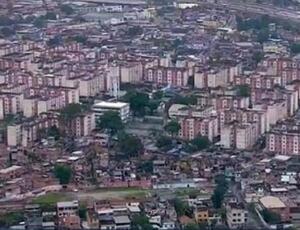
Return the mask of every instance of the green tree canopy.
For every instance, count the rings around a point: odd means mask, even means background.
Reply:
[[[61,117],[65,120],[70,120],[75,118],[79,115],[84,111],[84,109],[81,104],[75,103],[73,103],[66,106],[66,107],[61,110]]]
[[[60,183],[60,184],[65,185],[69,183],[72,175],[72,171],[70,167],[69,166],[61,165],[55,165],[54,169],[54,173],[57,179],[59,179]]]
[[[205,149],[205,148],[209,147],[210,143],[209,139],[205,136],[197,136],[197,137],[193,139],[190,143],[195,149],[196,150],[200,151],[201,150]]]
[[[136,157],[140,154],[141,154],[144,148],[144,147],[141,141],[138,137],[133,135],[127,134],[124,132],[118,134],[118,146],[120,151],[125,154],[126,157]]]
[[[49,20],[56,20],[57,19],[56,14],[55,12],[47,12],[45,16],[46,19]]]
[[[274,212],[267,209],[263,209],[261,213],[265,221],[270,224],[277,224],[281,223],[281,216],[277,213]]]
[[[130,108],[133,112],[135,116],[144,116],[146,111],[146,107],[148,106],[149,102],[149,98],[148,94],[140,92],[133,90],[132,90],[128,92],[127,93],[124,97],[124,100],[130,103]]]
[[[73,36],[72,40],[79,43],[84,44],[86,44],[87,40],[87,37],[83,35],[78,35],[74,37]]]
[[[152,160],[149,160],[140,162],[139,163],[137,167],[138,170],[144,173],[152,174],[153,172],[153,162]]]
[[[149,221],[149,218],[145,215],[143,214],[139,214],[141,215],[135,215],[132,220],[131,227],[132,230],[152,230],[153,228]]]
[[[97,124],[98,128],[104,129],[108,131],[112,135],[116,134],[118,131],[123,130],[124,126],[118,112],[114,111],[107,111],[103,113],[97,121]]]
[[[74,13],[74,10],[71,6],[64,4],[62,6],[61,4],[60,10],[67,15],[70,15]]]
[[[7,37],[11,37],[9,36],[15,35],[15,30],[10,27],[5,27],[1,28],[1,32],[0,30],[2,36],[6,38]]]
[[[138,35],[141,35],[143,32],[143,28],[139,26],[135,26],[128,28],[128,30],[126,31],[126,35],[128,35],[130,37],[134,37]]]
[[[55,140],[59,140],[59,139],[61,135],[59,129],[55,126],[50,126],[52,127],[48,128],[47,133],[48,136],[54,137]]]
[[[292,53],[295,54],[299,54],[300,52],[300,43],[292,43],[290,47]]]
[[[199,225],[195,223],[194,224],[190,223],[192,224],[187,224],[184,228],[184,230],[200,230]]]
[[[169,137],[163,136],[159,136],[156,141],[156,146],[160,149],[166,151],[170,150],[172,147],[172,139]]]
[[[247,85],[240,85],[236,87],[237,91],[237,95],[243,97],[249,97],[251,94],[251,90],[249,86]]]
[[[219,175],[215,177],[216,186],[214,192],[211,198],[211,199],[213,203],[214,208],[218,209],[221,208],[223,203],[224,197],[226,193],[228,188],[228,184],[224,175]]]
[[[15,23],[14,22],[11,18],[10,18],[4,15],[0,15],[0,26],[10,26]]]
[[[173,98],[173,103],[176,104],[192,105],[196,105],[197,103],[197,98],[194,96],[193,95],[189,96],[184,96],[178,95]]]
[[[165,131],[171,135],[173,137],[175,135],[177,135],[181,128],[180,124],[175,120],[173,120],[169,122],[164,126]]]
[[[34,26],[38,28],[42,28],[46,26],[47,23],[44,16],[41,16],[37,18],[33,21]]]
[[[56,46],[60,45],[61,41],[60,37],[58,36],[54,36],[56,37],[51,38],[47,41],[47,45],[50,46]]]
[[[12,225],[18,224],[19,222],[24,221],[24,217],[23,213],[19,212],[10,212],[8,213],[4,213],[0,215],[0,227],[6,227],[7,229]]]
[[[175,198],[173,201],[174,207],[176,212],[178,216],[182,216],[186,215],[191,217],[192,215],[192,210],[188,205],[188,203],[178,198]]]
[[[164,97],[164,92],[160,90],[157,91],[152,94],[152,98],[155,100],[159,100],[162,99],[163,95]]]

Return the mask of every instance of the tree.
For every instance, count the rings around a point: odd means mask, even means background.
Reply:
[[[144,147],[140,139],[136,136],[124,133],[124,132],[118,134],[118,146],[120,151],[125,154],[126,157],[137,157],[143,151]]]
[[[163,95],[164,97],[164,92],[160,90],[157,91],[152,94],[152,98],[155,100],[159,100],[162,99]]]
[[[189,96],[184,96],[186,97],[178,95],[173,98],[173,103],[177,104],[192,105],[198,104],[197,103],[197,98],[194,96],[193,95]]]
[[[163,136],[159,136],[156,142],[156,145],[158,148],[163,150],[166,151],[170,150],[172,147],[172,139],[169,137]]]
[[[149,98],[148,94],[135,91],[136,90],[131,90],[133,91],[129,91],[124,97],[124,100],[130,103],[130,108],[133,112],[135,116],[144,116],[145,114],[145,108],[148,106],[149,102]]]
[[[72,175],[72,171],[70,167],[69,166],[59,165],[55,165],[54,169],[54,173],[57,179],[59,179],[60,184],[65,185],[69,183]]]
[[[148,103],[147,108],[149,112],[150,115],[153,115],[155,110],[158,108],[160,102],[157,100],[150,100]]]
[[[216,184],[217,184],[213,194],[211,198],[211,199],[213,203],[214,208],[218,209],[221,208],[223,203],[224,197],[226,193],[228,188],[228,184],[224,175],[218,175],[215,179]]]
[[[61,114],[60,114],[63,119],[67,120],[71,120],[75,118],[83,112],[83,106],[82,108],[81,104],[76,103],[72,103],[68,105],[61,110]]]
[[[152,230],[153,228],[149,221],[149,219],[146,215],[142,214],[138,215],[137,215],[133,217],[131,224],[131,229],[134,230]]]
[[[243,97],[249,97],[251,94],[251,90],[249,86],[247,85],[240,85],[236,87],[237,89],[237,95]]]
[[[291,44],[290,48],[292,53],[295,54],[296,54],[300,53],[300,43],[295,43]]]
[[[126,35],[128,35],[130,37],[134,37],[138,35],[141,35],[143,32],[143,28],[139,26],[135,26],[131,27],[127,30]]]
[[[0,26],[10,26],[15,23],[14,22],[14,21],[8,17],[4,15],[1,15],[0,18]]]
[[[47,131],[47,136],[55,137],[54,138],[55,140],[59,140],[60,136],[60,132],[58,128],[55,126],[50,127]]]
[[[138,168],[138,170],[145,173],[152,174],[153,172],[153,161],[151,160],[146,161],[140,162],[140,163],[137,168]]]
[[[82,220],[86,220],[87,207],[83,205],[80,205],[79,207],[79,211],[78,212],[79,216]]]
[[[262,43],[266,42],[267,40],[268,42],[269,37],[269,33],[268,29],[262,29],[264,30],[260,30],[257,35],[257,42]]]
[[[190,142],[191,144],[195,149],[196,150],[200,151],[201,150],[202,150],[206,148],[210,145],[210,143],[209,139],[205,136],[198,136],[195,138]]]
[[[61,40],[59,36],[54,36],[56,37],[51,38],[47,41],[47,45],[50,46],[58,46],[61,42]]]
[[[190,76],[189,75],[187,84],[191,87],[193,88],[194,86],[194,76]]]
[[[56,20],[57,19],[56,14],[55,12],[47,12],[45,16],[46,19],[49,20]]]
[[[15,30],[9,27],[4,27],[2,28],[1,29],[1,35],[6,38],[7,37],[9,37],[15,34]]]
[[[256,64],[257,64],[263,60],[264,56],[263,52],[255,52],[252,57],[252,59],[255,63]]]
[[[98,128],[104,129],[108,131],[110,135],[113,135],[117,133],[118,131],[123,130],[124,126],[118,112],[114,111],[107,111],[103,113],[97,121],[97,124]]]
[[[37,18],[33,21],[34,26],[38,28],[42,28],[46,26],[47,23],[44,17],[45,16],[41,16]]]
[[[83,35],[78,35],[72,38],[72,39],[77,42],[83,44],[85,44],[87,41],[87,37]]]
[[[197,226],[199,225],[195,223],[191,223],[189,224],[188,224],[182,229],[187,230],[200,230],[199,226]]]
[[[271,211],[267,209],[263,209],[261,213],[265,221],[270,224],[279,224],[281,221],[281,216],[277,213]]]
[[[191,217],[192,215],[192,211],[190,207],[189,207],[187,202],[185,202],[178,198],[175,198],[173,201],[174,207],[176,212],[178,216],[182,216],[186,215]]]
[[[168,132],[173,138],[176,134],[177,135],[181,128],[180,124],[177,121],[173,120],[169,122],[164,126],[165,131]]]
[[[22,221],[24,221],[24,217],[23,213],[19,212],[8,212],[10,213],[5,213],[0,215],[0,227],[6,227],[3,229],[5,229],[12,226],[12,225],[20,223]]]
[[[74,13],[74,10],[71,6],[64,4],[62,5],[61,5],[60,9],[64,14],[69,15],[70,15]]]

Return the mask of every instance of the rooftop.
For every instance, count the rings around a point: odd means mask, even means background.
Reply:
[[[272,196],[265,196],[260,199],[261,204],[266,208],[268,209],[281,208],[285,208],[286,206],[280,199],[280,198]]]
[[[93,107],[95,108],[99,107],[104,108],[114,108],[118,109],[123,107],[128,106],[128,103],[120,102],[107,102],[103,101],[101,102],[95,103]]]
[[[13,166],[3,169],[0,170],[0,174],[5,174],[11,172],[15,170],[17,170],[21,168],[21,166],[13,165]]]

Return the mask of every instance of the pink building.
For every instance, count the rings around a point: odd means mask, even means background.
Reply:
[[[186,86],[188,81],[188,71],[186,68],[166,67],[158,66],[156,67],[151,67],[146,69],[145,72],[144,80],[147,82],[155,83],[159,85],[168,85],[180,87]]]
[[[275,130],[268,133],[267,132],[266,139],[266,149],[267,151],[286,155],[298,155],[300,152],[299,148],[300,142],[300,133],[293,131],[279,131]]]
[[[179,137],[186,140],[191,140],[195,138],[200,135],[202,136],[206,136],[211,141],[213,141],[214,137],[218,136],[218,121],[217,117],[200,118],[188,116],[189,117],[180,117],[179,116],[178,121],[181,127],[181,129],[179,132]]]

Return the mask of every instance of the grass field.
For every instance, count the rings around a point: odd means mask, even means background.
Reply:
[[[93,191],[84,193],[80,192],[77,195],[79,200],[84,199],[91,197],[95,199],[101,200],[113,198],[114,199],[118,199],[118,198],[122,199],[131,198],[141,198],[146,197],[150,194],[151,190],[147,190],[138,188],[129,188],[125,187],[127,188],[110,188],[108,189],[104,188],[100,188]]]
[[[41,205],[42,206],[52,206],[56,205],[57,202],[63,201],[72,200],[72,198],[66,194],[60,193],[50,193],[48,194],[34,198],[32,201],[32,203]]]

